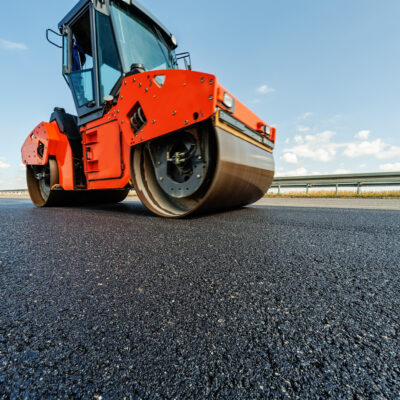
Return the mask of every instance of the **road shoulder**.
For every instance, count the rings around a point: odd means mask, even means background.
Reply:
[[[324,208],[335,208],[358,209],[389,210],[400,210],[400,199],[386,198],[388,199],[364,198],[289,198],[282,197],[278,198],[271,198],[265,197],[253,205],[258,206],[269,206],[292,207]]]

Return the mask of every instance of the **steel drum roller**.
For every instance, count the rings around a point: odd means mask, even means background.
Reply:
[[[154,152],[149,146],[143,145],[135,147],[131,167],[135,189],[141,201],[152,211],[160,216],[174,218],[187,216],[191,214],[235,208],[253,203],[260,199],[265,194],[273,179],[274,163],[271,152],[265,150],[211,123],[207,128],[199,127],[200,135],[207,129],[207,143],[203,144],[208,150],[204,163],[205,176],[201,176],[202,183],[195,192],[187,196],[181,196],[171,195],[162,183],[168,178],[158,175],[157,167],[154,163]],[[157,154],[159,160],[163,154]]]

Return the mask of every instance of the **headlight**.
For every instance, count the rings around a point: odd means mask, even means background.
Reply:
[[[171,35],[171,41],[174,47],[176,48],[178,47],[178,43],[176,38],[172,33]]]
[[[263,128],[263,132],[268,136],[270,136],[271,132],[271,128],[269,126],[265,125]]]
[[[230,109],[234,107],[235,101],[232,96],[231,96],[227,93],[225,93],[223,99],[222,103],[228,108]]]

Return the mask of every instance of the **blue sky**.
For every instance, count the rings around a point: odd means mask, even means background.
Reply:
[[[275,157],[278,175],[297,175],[318,173],[400,171],[400,0],[331,0],[272,0],[224,1],[142,0],[141,3],[160,19],[178,39],[180,51],[190,50],[194,69],[216,74],[222,84],[264,119],[278,128]],[[54,106],[62,106],[70,112],[74,111],[71,95],[61,75],[61,52],[45,41],[44,32],[47,27],[53,28],[77,1],[42,0],[38,2],[20,1],[4,2],[0,16],[0,144],[0,189],[25,187],[24,171],[21,166],[20,148],[29,132],[42,120],[47,121]]]

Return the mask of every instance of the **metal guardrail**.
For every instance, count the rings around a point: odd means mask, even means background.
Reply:
[[[271,188],[277,188],[279,194],[282,188],[305,188],[307,195],[311,187],[335,187],[337,194],[340,187],[357,187],[357,194],[361,194],[361,187],[384,186],[400,186],[400,172],[389,172],[387,173],[365,173],[351,174],[329,175],[300,176],[298,177],[276,177],[273,182]]]
[[[11,189],[9,190],[0,190],[0,194],[9,194],[7,193],[14,194],[19,193],[24,194],[28,194],[28,190],[26,189]]]
[[[351,174],[329,175],[319,175],[292,177],[276,177],[272,183],[271,188],[277,188],[279,194],[282,187],[283,188],[300,188],[304,187],[307,193],[311,187],[336,187],[336,194],[341,187],[357,187],[357,193],[360,194],[362,187],[382,186],[400,186],[400,172],[389,172],[387,173],[367,173]],[[27,189],[17,189],[15,190],[0,190],[0,194],[28,194]]]

